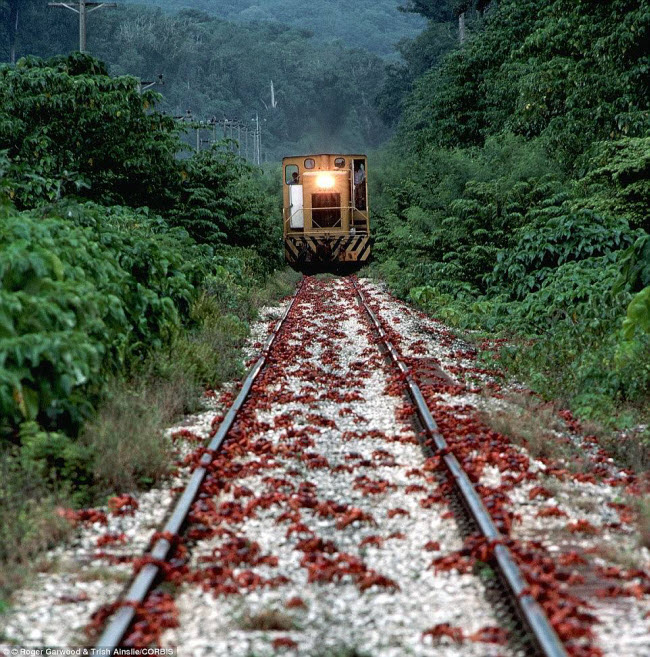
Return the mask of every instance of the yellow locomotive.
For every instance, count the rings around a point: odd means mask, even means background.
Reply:
[[[286,260],[291,265],[297,267],[335,263],[363,263],[369,259],[371,245],[367,182],[367,159],[365,155],[321,154],[283,158],[284,239]]]

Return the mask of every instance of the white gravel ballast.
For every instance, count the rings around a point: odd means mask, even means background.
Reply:
[[[252,574],[234,584],[237,593],[223,594],[223,577],[186,575],[176,596],[178,627],[162,634],[162,644],[187,649],[194,655],[270,655],[287,652],[304,655],[365,655],[395,657],[406,655],[510,655],[505,646],[478,640],[503,635],[486,599],[481,578],[469,573],[437,572],[430,565],[434,558],[460,548],[463,542],[445,504],[420,505],[435,486],[416,438],[401,394],[390,388],[392,371],[383,359],[349,285],[343,281],[319,282],[311,279],[291,317],[290,325],[280,339],[284,347],[247,404],[246,417],[239,429],[247,446],[266,440],[273,455],[264,471],[237,478],[230,491],[210,501],[223,520],[227,505],[243,500],[254,512],[229,515],[236,521],[223,523],[224,533],[196,541],[191,547],[190,573],[227,566],[235,570],[229,584],[250,569],[265,582],[281,579],[281,584],[255,585]],[[224,558],[233,542],[267,559],[255,567]],[[248,450],[236,458],[244,465],[254,459]],[[438,626],[434,637],[425,633]]]
[[[488,591],[495,574],[469,549],[447,500],[448,488],[437,457],[426,458],[415,436],[414,413],[396,369],[385,360],[349,279],[307,279],[264,368],[219,454],[213,454],[206,480],[192,508],[184,534],[173,539],[179,546],[162,582],[138,614],[126,645],[178,647],[180,655],[355,657],[450,656],[503,657],[518,654],[516,630],[505,626],[508,617],[495,614]],[[580,657],[643,657],[650,655],[647,550],[639,548],[628,511],[628,496],[639,487],[635,479],[608,462],[568,415],[566,436],[592,456],[599,475],[576,480],[563,474],[562,464],[532,457],[525,448],[481,425],[484,408],[508,408],[502,378],[476,365],[476,350],[454,337],[445,326],[393,299],[382,287],[362,280],[363,291],[421,385],[431,411],[460,461],[471,470],[483,499],[493,503],[500,524],[517,555],[530,566],[527,573],[532,590],[555,611],[567,602],[570,613],[552,619]],[[140,558],[184,482],[205,451],[198,440],[210,437],[235,388],[230,388],[202,414],[169,431],[179,436],[179,475],[163,489],[118,498],[112,508],[81,515],[75,541],[48,554],[52,567],[15,596],[0,636],[7,644],[73,646],[92,643],[133,571],[146,562]],[[598,543],[635,551],[636,569],[621,569],[597,551]],[[244,357],[254,358],[274,323],[266,321],[256,324]],[[264,311],[266,320],[280,318],[284,307]],[[553,582],[540,585],[545,572]]]

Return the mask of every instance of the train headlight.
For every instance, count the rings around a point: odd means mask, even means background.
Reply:
[[[332,189],[335,185],[335,179],[333,175],[327,174],[320,174],[317,178],[317,186],[323,189]]]

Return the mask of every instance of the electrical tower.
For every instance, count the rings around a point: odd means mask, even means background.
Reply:
[[[80,52],[85,53],[86,49],[87,21],[87,15],[98,9],[105,8],[116,8],[117,4],[113,2],[89,2],[85,0],[77,0],[77,2],[50,2],[47,6],[58,8],[66,8],[78,14],[79,16],[79,48]]]
[[[256,127],[252,128],[236,119],[218,119],[214,117],[206,121],[194,120],[189,109],[186,114],[173,117],[184,123],[189,124],[187,128],[196,131],[195,151],[199,153],[203,144],[213,145],[218,143],[218,128],[222,134],[222,138],[226,143],[225,148],[234,152],[244,159],[257,165],[261,165],[261,131],[259,125],[259,118],[251,119]],[[207,139],[202,138],[202,134],[207,133],[211,136]]]

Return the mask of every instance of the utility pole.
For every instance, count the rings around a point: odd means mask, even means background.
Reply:
[[[275,96],[274,84],[272,80],[271,81],[270,85],[271,89],[271,106],[274,110],[277,106],[277,102]]]
[[[86,49],[87,21],[87,15],[98,9],[105,8],[116,8],[117,4],[113,2],[89,2],[86,0],[79,0],[75,3],[69,2],[50,2],[47,6],[58,8],[66,8],[78,14],[79,16],[79,48],[80,52],[85,53]]]
[[[190,123],[190,131],[195,131],[191,137],[194,142],[193,149],[196,153],[201,153],[202,144],[209,144],[213,145],[217,143],[218,131],[222,134],[223,140],[228,142],[222,147],[255,164],[261,166],[261,129],[258,115],[251,120],[255,125],[249,128],[246,124],[237,119],[219,119],[215,116],[204,121],[194,120],[189,109],[185,115],[173,117],[178,120]],[[208,131],[210,138],[202,139],[202,131]]]
[[[259,115],[257,112],[255,120],[256,122],[255,143],[254,162],[259,166],[261,163],[261,139],[260,128]]]

